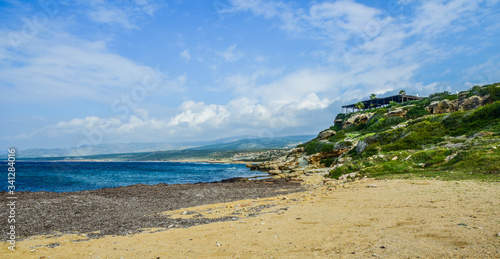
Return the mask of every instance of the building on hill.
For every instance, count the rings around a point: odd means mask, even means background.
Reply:
[[[421,97],[410,95],[403,94],[399,94],[397,95],[380,98],[376,98],[368,100],[361,101],[357,103],[342,106],[342,112],[345,113],[349,113],[356,112],[356,111],[369,109],[381,107],[389,105],[392,100],[392,102],[401,103],[413,100],[419,100],[422,98]],[[360,109],[359,109],[358,103],[362,103],[364,108]]]

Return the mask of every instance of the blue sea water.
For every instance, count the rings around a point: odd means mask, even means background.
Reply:
[[[15,181],[16,191],[27,191],[70,192],[142,184],[154,185],[159,183],[174,184],[209,182],[218,181],[235,177],[248,177],[265,175],[261,172],[251,171],[242,164],[220,164],[198,163],[154,162],[21,162],[17,161],[15,165],[16,170]],[[7,191],[8,181],[7,183],[8,164],[0,164],[0,172],[4,172],[5,186],[2,191]]]

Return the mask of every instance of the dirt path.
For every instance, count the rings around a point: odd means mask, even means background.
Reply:
[[[160,215],[173,219],[214,218],[238,215],[240,220],[213,223],[185,228],[178,228],[124,236],[108,236],[98,239],[89,239],[81,235],[67,235],[52,237],[34,237],[17,243],[17,252],[7,251],[7,243],[1,243],[0,258],[31,258],[124,258],[235,257],[239,258],[256,257],[266,258],[275,257],[333,257],[432,258],[500,258],[500,185],[496,183],[391,180],[387,181],[365,180],[340,189],[325,186],[313,187],[308,191],[283,195],[274,198],[252,199],[194,207],[165,212]],[[370,184],[378,187],[367,188]]]

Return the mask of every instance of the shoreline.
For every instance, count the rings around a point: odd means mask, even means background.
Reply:
[[[176,227],[186,227],[219,221],[236,220],[237,216],[214,220],[202,218],[191,220],[180,220],[163,217],[157,213],[166,211],[195,206],[240,200],[250,198],[263,198],[296,192],[303,190],[302,186],[296,181],[289,179],[268,179],[250,180],[243,178],[232,178],[221,181],[209,183],[175,184],[161,184],[152,185],[138,184],[122,187],[105,188],[94,190],[71,192],[16,192],[19,205],[16,209],[17,238],[28,238],[33,236],[46,235],[57,233],[91,233],[99,230],[99,234],[90,234],[97,238],[106,235],[124,235],[138,233],[148,228],[167,228],[172,225]],[[7,221],[1,221],[0,226],[4,229],[8,228]],[[0,217],[7,218],[7,209],[0,212]],[[7,192],[1,192],[0,196],[7,196]]]
[[[144,228],[138,232],[115,235],[102,235],[102,231],[69,233],[55,233],[43,236],[37,235],[17,242],[17,252],[8,251],[3,241],[0,255],[28,258],[111,258],[232,257],[338,257],[433,258],[438,257],[455,258],[484,256],[494,258],[500,256],[500,225],[497,220],[500,213],[500,186],[496,183],[487,183],[464,181],[414,180],[385,180],[363,179],[336,187],[327,184],[317,174],[305,177],[310,184],[298,191],[261,198],[246,197],[231,201],[188,206],[164,211],[154,215],[159,218],[192,223],[204,218],[205,223],[178,227],[174,226]]]
[[[90,162],[111,163],[122,162],[127,163],[129,162],[134,163],[134,162],[138,163],[142,162],[149,163],[198,163],[221,164],[245,164],[250,163],[255,164],[259,164],[260,162],[237,161],[214,160],[194,160],[190,159],[186,160],[178,160],[156,161],[151,160],[145,161],[122,161],[100,160],[52,160],[48,161],[38,160],[22,160],[22,158],[17,161],[18,162],[33,162],[40,163],[63,162],[81,162],[85,163]]]

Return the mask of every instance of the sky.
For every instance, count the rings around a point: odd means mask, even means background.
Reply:
[[[440,91],[463,91],[471,87],[500,81],[500,0],[425,0],[355,1],[195,0],[183,1],[137,0],[133,1],[81,0],[52,0],[30,1],[1,0],[0,8],[0,148],[71,148],[108,143],[197,141],[247,135],[265,138],[290,135],[315,134],[332,125],[335,115],[341,111],[341,106],[366,99],[373,93],[380,97],[395,94],[404,89],[409,94],[423,96]]]

